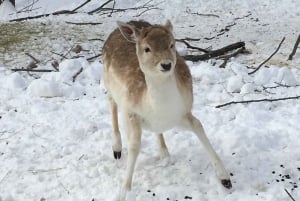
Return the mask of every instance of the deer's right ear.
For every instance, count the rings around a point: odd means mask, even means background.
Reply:
[[[117,24],[119,29],[121,33],[124,37],[126,39],[130,42],[131,42],[135,43],[140,33],[140,30],[139,30],[135,27],[132,25],[119,21],[117,21]]]

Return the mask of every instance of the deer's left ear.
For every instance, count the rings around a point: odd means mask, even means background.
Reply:
[[[165,23],[165,28],[167,28],[171,33],[173,30],[173,26],[170,20],[167,20],[166,25]]]
[[[117,21],[117,24],[119,29],[121,33],[124,37],[126,39],[130,42],[136,43],[134,42],[136,42],[138,37],[139,37],[140,33],[141,30],[140,30],[136,27],[133,25],[119,21]]]

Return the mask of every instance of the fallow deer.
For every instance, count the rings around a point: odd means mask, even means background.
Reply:
[[[193,100],[192,77],[190,71],[183,58],[176,52],[175,45],[175,41],[172,31],[172,24],[168,20],[165,25],[152,25],[144,21],[131,21],[127,23],[117,21],[118,28],[111,33],[105,43],[103,49],[103,62],[104,66],[103,71],[104,83],[108,93],[109,101],[111,106],[113,134],[112,135],[112,148],[114,156],[117,160],[121,157],[122,145],[118,122],[118,107],[120,107],[122,112],[128,141],[128,153],[126,174],[121,188],[120,197],[120,201],[126,200],[126,193],[131,190],[133,173],[141,145],[142,129],[146,129],[157,133],[160,147],[160,153],[162,157],[167,157],[169,153],[162,133],[177,126],[194,132],[203,144],[208,153],[217,175],[224,187],[231,188],[232,186],[229,175],[222,162],[210,143],[199,120],[191,112]]]

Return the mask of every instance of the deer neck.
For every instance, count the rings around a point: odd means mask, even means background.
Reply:
[[[158,104],[161,105],[165,105],[162,103],[168,104],[170,101],[178,99],[180,95],[177,85],[175,74],[174,73],[167,76],[156,77],[154,78],[149,76],[145,76],[146,83],[147,87],[147,97],[150,101],[150,103],[154,106]]]

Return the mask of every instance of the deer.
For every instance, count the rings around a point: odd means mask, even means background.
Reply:
[[[110,105],[112,122],[112,145],[113,155],[115,159],[120,159],[122,151],[122,144],[118,121],[118,108],[120,108],[127,140],[127,164],[125,176],[120,190],[119,201],[125,201],[127,192],[131,191],[134,169],[141,146],[142,130],[148,130],[157,134],[160,156],[162,158],[166,158],[170,155],[164,139],[163,133],[173,128],[181,128],[195,133],[198,138],[202,143],[208,154],[215,171],[217,177],[223,186],[228,189],[232,188],[230,177],[221,160],[215,151],[206,135],[203,127],[200,121],[192,114],[193,94],[192,77],[189,68],[182,57],[177,52],[175,46],[175,39],[173,33],[173,24],[168,20],[164,25],[153,25],[145,21],[135,21],[125,22],[117,21],[117,27],[108,37],[103,46],[102,56],[103,66],[103,79]]]

